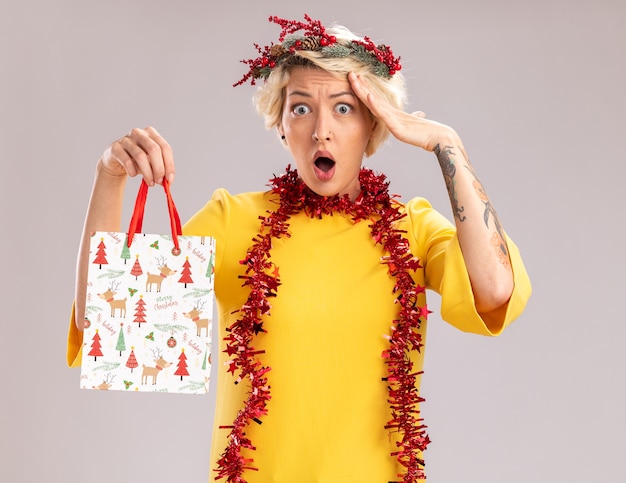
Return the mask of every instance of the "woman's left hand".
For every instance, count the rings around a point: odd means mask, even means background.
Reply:
[[[356,95],[380,122],[384,123],[398,140],[430,151],[434,151],[441,167],[450,199],[457,229],[458,238],[471,282],[477,310],[488,324],[497,329],[502,320],[502,310],[508,301],[513,289],[513,278],[502,225],[471,165],[457,133],[449,126],[427,119],[423,112],[409,114],[393,106],[373,89],[365,79],[351,73],[348,78]]]
[[[451,127],[426,118],[424,112],[418,111],[410,114],[393,106],[370,87],[365,79],[353,73],[349,73],[348,78],[355,93],[358,97],[379,121],[385,123],[392,135],[400,141],[422,148],[430,152],[434,151],[437,145],[460,145],[460,140],[458,135]]]

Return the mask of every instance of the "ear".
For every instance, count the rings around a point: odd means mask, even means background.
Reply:
[[[373,120],[373,121],[370,134],[370,140],[372,139],[376,131],[377,125],[378,125],[378,121],[377,120]]]

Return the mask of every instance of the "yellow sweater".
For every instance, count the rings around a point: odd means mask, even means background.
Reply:
[[[247,432],[257,450],[249,454],[259,471],[248,471],[243,475],[249,483],[314,483],[386,482],[396,480],[401,469],[390,454],[395,448],[393,437],[384,427],[390,416],[387,400],[386,367],[381,355],[388,343],[386,338],[398,306],[393,303],[393,281],[380,261],[382,250],[372,242],[367,221],[355,224],[348,217],[338,214],[316,220],[299,213],[290,219],[291,237],[275,241],[271,251],[272,261],[279,267],[281,284],[264,327],[268,332],[257,336],[253,344],[256,349],[267,351],[261,356],[263,364],[272,368],[268,375],[272,398],[262,424],[251,423]],[[226,446],[228,431],[217,427],[231,424],[245,399],[246,384],[235,385],[226,370],[223,338],[226,330],[238,317],[232,312],[241,306],[248,294],[237,277],[242,271],[241,261],[259,229],[259,215],[276,208],[267,193],[249,193],[233,196],[223,190],[217,190],[211,201],[186,224],[182,232],[187,235],[210,235],[216,238],[215,289],[219,319],[218,324],[220,337],[213,347],[213,361],[218,367],[217,398],[212,439],[211,469]],[[497,335],[522,311],[531,292],[530,283],[516,246],[507,238],[516,285],[504,318],[497,327],[488,327],[476,312],[471,287],[453,225],[423,199],[417,198],[404,205],[408,215],[400,222],[413,251],[425,268],[415,272],[415,281],[442,295],[441,317],[461,330],[486,335]],[[73,366],[80,365],[82,335],[71,320],[68,341],[68,363]],[[423,354],[413,353],[416,371],[423,367]],[[426,327],[423,323],[422,336],[425,342]]]

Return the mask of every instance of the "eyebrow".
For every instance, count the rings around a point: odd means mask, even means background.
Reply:
[[[329,97],[332,99],[340,97],[347,95],[349,96],[356,97],[354,93],[350,91],[342,91],[340,92],[335,94],[331,94]],[[292,96],[297,95],[310,98],[313,97],[308,93],[304,91],[294,91],[290,93],[289,92],[288,97]]]

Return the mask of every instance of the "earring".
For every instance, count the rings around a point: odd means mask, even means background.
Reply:
[[[286,138],[285,135],[282,135],[281,138],[282,141],[285,141]]]

